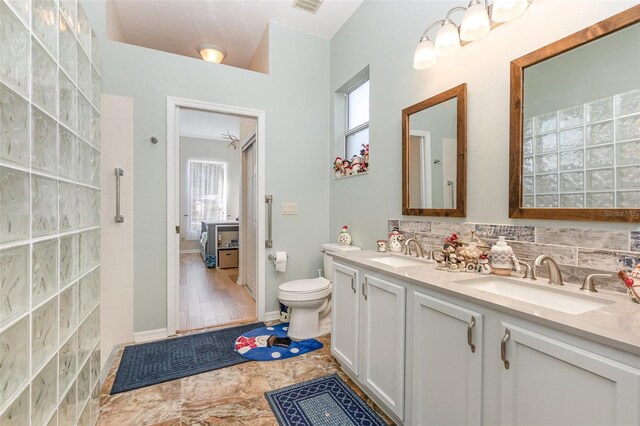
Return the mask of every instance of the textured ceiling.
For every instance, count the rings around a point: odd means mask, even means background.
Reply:
[[[109,18],[120,22],[109,23],[110,27],[118,28],[120,34],[111,34],[112,38],[127,43],[186,56],[201,58],[196,49],[199,44],[206,43],[216,44],[227,50],[227,57],[223,60],[223,64],[244,68],[248,66],[270,20],[320,37],[331,38],[358,7],[363,0],[325,0],[315,15],[292,7],[293,0],[111,0],[114,12]]]

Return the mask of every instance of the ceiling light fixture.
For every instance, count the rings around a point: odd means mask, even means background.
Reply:
[[[487,0],[482,4],[481,0],[471,0],[466,8],[461,6],[450,9],[447,13],[445,19],[434,22],[425,29],[415,50],[413,66],[416,69],[424,69],[434,66],[437,62],[437,56],[444,56],[456,53],[461,48],[461,40],[464,44],[482,38],[498,25],[516,18],[524,13],[532,0],[494,0],[493,4],[488,5]],[[456,26],[450,17],[455,11],[465,11],[460,26]],[[426,34],[437,25],[440,25],[434,45]]]
[[[197,50],[201,56],[203,60],[215,63],[220,64],[226,56],[226,50],[216,45],[210,44],[202,44],[197,47]]]

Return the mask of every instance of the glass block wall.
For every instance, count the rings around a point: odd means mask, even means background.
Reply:
[[[98,403],[100,358],[99,346],[100,248],[100,57],[95,37],[83,8],[76,0],[0,0],[0,425],[55,425],[94,424],[99,413]]]
[[[637,208],[640,204],[640,90],[634,90],[613,96],[527,119],[524,123],[523,170],[523,207],[538,207]]]

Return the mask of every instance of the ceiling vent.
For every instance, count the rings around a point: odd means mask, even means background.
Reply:
[[[295,0],[292,7],[314,14],[317,12],[323,1],[324,0]]]

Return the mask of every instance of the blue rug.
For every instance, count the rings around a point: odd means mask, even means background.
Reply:
[[[277,325],[267,327],[263,327],[243,333],[235,342],[235,350],[242,356],[251,360],[260,361],[267,361],[290,358],[319,349],[323,347],[322,343],[314,339],[310,339],[299,341],[295,341],[291,340],[287,337],[288,323],[282,323]]]
[[[260,322],[241,326],[200,333],[143,344],[125,347],[111,392],[115,394],[132,390],[209,371],[247,362],[248,360],[234,351],[234,343],[237,336],[264,324]]]
[[[338,425],[381,426],[386,424],[348,385],[334,374],[264,393],[280,425],[285,426],[323,426]]]

